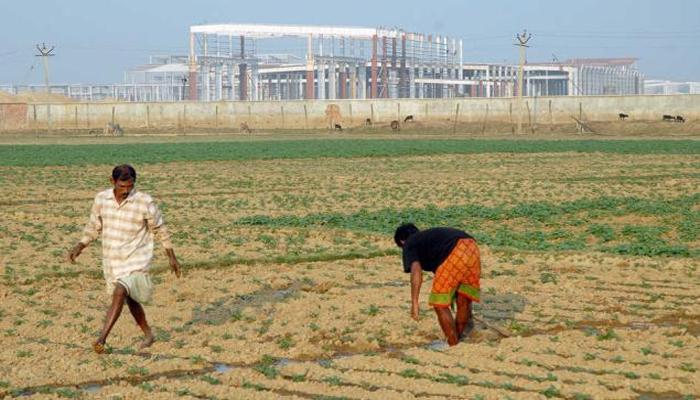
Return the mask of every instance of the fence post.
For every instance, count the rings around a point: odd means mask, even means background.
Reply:
[[[455,134],[459,117],[460,105],[460,104],[461,103],[457,102],[456,106],[454,123],[453,126],[453,134]]]

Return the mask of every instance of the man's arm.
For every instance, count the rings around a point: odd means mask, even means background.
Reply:
[[[102,230],[101,207],[99,203],[99,198],[96,197],[91,209],[89,220],[83,231],[83,235],[79,242],[68,252],[68,260],[72,263],[74,263],[76,259],[89,244],[98,238]]]
[[[423,270],[419,261],[414,261],[411,265],[411,299],[412,303],[411,312],[411,317],[418,322],[419,318],[419,296],[420,290],[422,283],[422,274]]]
[[[160,211],[154,202],[151,202],[148,206],[148,212],[146,218],[146,222],[149,229],[153,232],[154,236],[163,246],[168,257],[171,270],[178,278],[181,276],[181,268],[174,252],[169,233],[164,223],[164,220]]]

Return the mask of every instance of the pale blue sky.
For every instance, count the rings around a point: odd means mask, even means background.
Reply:
[[[443,34],[464,39],[464,57],[466,62],[515,62],[518,50],[512,45],[514,34],[526,28],[534,34],[528,57],[529,61],[551,61],[553,53],[561,60],[574,57],[638,57],[640,70],[649,78],[700,81],[700,0],[599,0],[557,1],[551,0],[451,1],[369,1],[365,0],[339,1],[323,0],[271,1],[264,0],[248,1],[202,0],[197,1],[157,0],[36,0],[32,1],[0,0],[0,83],[40,83],[42,78],[34,45],[43,41],[55,45],[57,56],[52,58],[52,83],[121,82],[125,68],[147,62],[149,54],[187,53],[187,34],[189,25],[205,23],[264,23],[363,26],[398,26],[408,31]]]

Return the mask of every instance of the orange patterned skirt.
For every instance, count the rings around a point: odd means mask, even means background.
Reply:
[[[429,304],[434,307],[449,307],[455,299],[457,294],[477,302],[480,302],[480,270],[481,270],[479,249],[476,243],[473,239],[460,239],[445,261],[436,270],[429,299]]]

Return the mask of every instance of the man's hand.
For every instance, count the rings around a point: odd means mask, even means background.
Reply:
[[[171,270],[176,276],[178,278],[180,278],[181,274],[181,270],[180,265],[177,259],[173,257],[169,261],[170,266]]]
[[[75,264],[75,260],[81,253],[86,246],[82,243],[78,242],[80,243],[76,244],[72,250],[70,250],[67,256],[68,261]]]
[[[419,304],[417,303],[413,303],[411,309],[411,318],[415,320],[415,321],[419,321]]]
[[[167,255],[168,255],[171,272],[175,274],[177,278],[180,278],[181,274],[181,268],[179,263],[176,257],[173,249],[166,249],[166,251]]]

